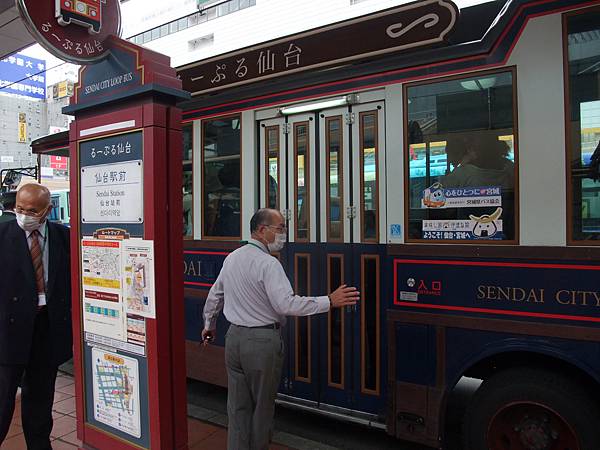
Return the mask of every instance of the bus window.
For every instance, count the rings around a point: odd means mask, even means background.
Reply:
[[[342,116],[336,116],[326,118],[326,177],[327,199],[328,204],[327,209],[327,234],[329,242],[339,242],[343,241],[344,224],[342,211],[343,207],[343,171],[342,138]]]
[[[231,117],[203,121],[203,238],[211,238],[209,237],[239,239],[241,227],[241,172],[241,130],[240,115]]]
[[[430,241],[434,240],[471,242],[492,241],[516,242],[515,215],[515,178],[516,174],[514,116],[515,103],[512,71],[504,71],[412,85],[406,87],[407,133],[407,157],[408,195],[408,241]]]
[[[183,184],[182,188],[183,192],[183,233],[184,237],[193,237],[193,172],[192,168],[193,164],[193,125],[185,125],[183,128]]]
[[[273,126],[266,127],[265,132],[267,147],[266,151],[267,179],[265,183],[266,189],[267,208],[279,209],[279,198],[280,168],[279,159],[280,149],[279,128],[278,124]]]
[[[600,41],[597,37],[600,32],[600,13],[598,10],[567,17],[568,68],[568,92],[570,112],[567,120],[568,152],[570,187],[570,241],[596,240],[600,238],[600,95],[598,89],[600,82],[600,73],[596,70],[600,63]]]
[[[296,231],[295,235],[297,241],[309,241],[309,222],[310,200],[309,157],[308,122],[300,122],[294,124],[294,145],[296,158],[295,159],[296,165],[295,169],[296,209]]]
[[[378,215],[378,198],[379,198],[377,173],[378,145],[377,138],[378,132],[377,115],[377,111],[360,112],[360,165],[361,187],[361,197],[360,201],[361,207],[361,238],[362,242],[378,242],[378,237],[379,222]]]

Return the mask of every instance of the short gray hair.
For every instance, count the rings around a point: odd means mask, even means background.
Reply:
[[[260,225],[264,224],[268,224],[269,217],[276,210],[268,208],[262,208],[255,212],[250,221],[250,229],[251,233],[255,233]]]

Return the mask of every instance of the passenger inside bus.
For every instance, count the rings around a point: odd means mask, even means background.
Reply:
[[[216,235],[225,236],[240,236],[240,210],[239,206],[240,196],[239,164],[236,162],[224,165],[219,169],[216,182],[218,182],[219,188],[212,191],[208,196],[208,202],[207,209],[208,215],[207,234],[212,236]]]
[[[495,133],[482,132],[451,136],[447,139],[446,152],[448,161],[453,168],[451,172],[441,178],[442,185],[447,188],[501,187],[503,233],[505,239],[514,239],[514,187],[515,165],[508,157],[510,149],[507,143],[499,138]],[[498,207],[494,206],[487,208],[455,208],[453,216],[457,219],[468,219],[471,215],[478,216],[484,214],[493,215]]]
[[[447,141],[446,152],[449,163],[454,167],[450,173],[443,177],[442,184],[447,188],[495,186],[501,186],[503,190],[514,190],[514,163],[508,158],[509,148],[506,142],[499,140],[497,135],[484,133],[476,135],[471,133],[467,135],[449,137]]]

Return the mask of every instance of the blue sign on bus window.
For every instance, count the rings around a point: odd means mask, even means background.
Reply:
[[[0,93],[6,93],[15,94],[38,99],[45,99],[46,95],[46,61],[27,56],[20,53],[17,53],[0,60]]]

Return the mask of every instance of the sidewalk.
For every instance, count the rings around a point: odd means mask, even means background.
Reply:
[[[80,444],[76,436],[76,432],[74,380],[71,376],[59,373],[56,383],[55,400],[53,408],[54,426],[51,434],[53,450],[77,450]],[[226,428],[206,423],[192,418],[188,418],[188,440],[189,450],[215,450],[226,449]],[[17,396],[17,402],[12,424],[5,442],[0,446],[0,450],[27,450],[21,426],[20,409],[20,392]],[[271,446],[271,450],[292,450],[291,448],[275,444]]]

